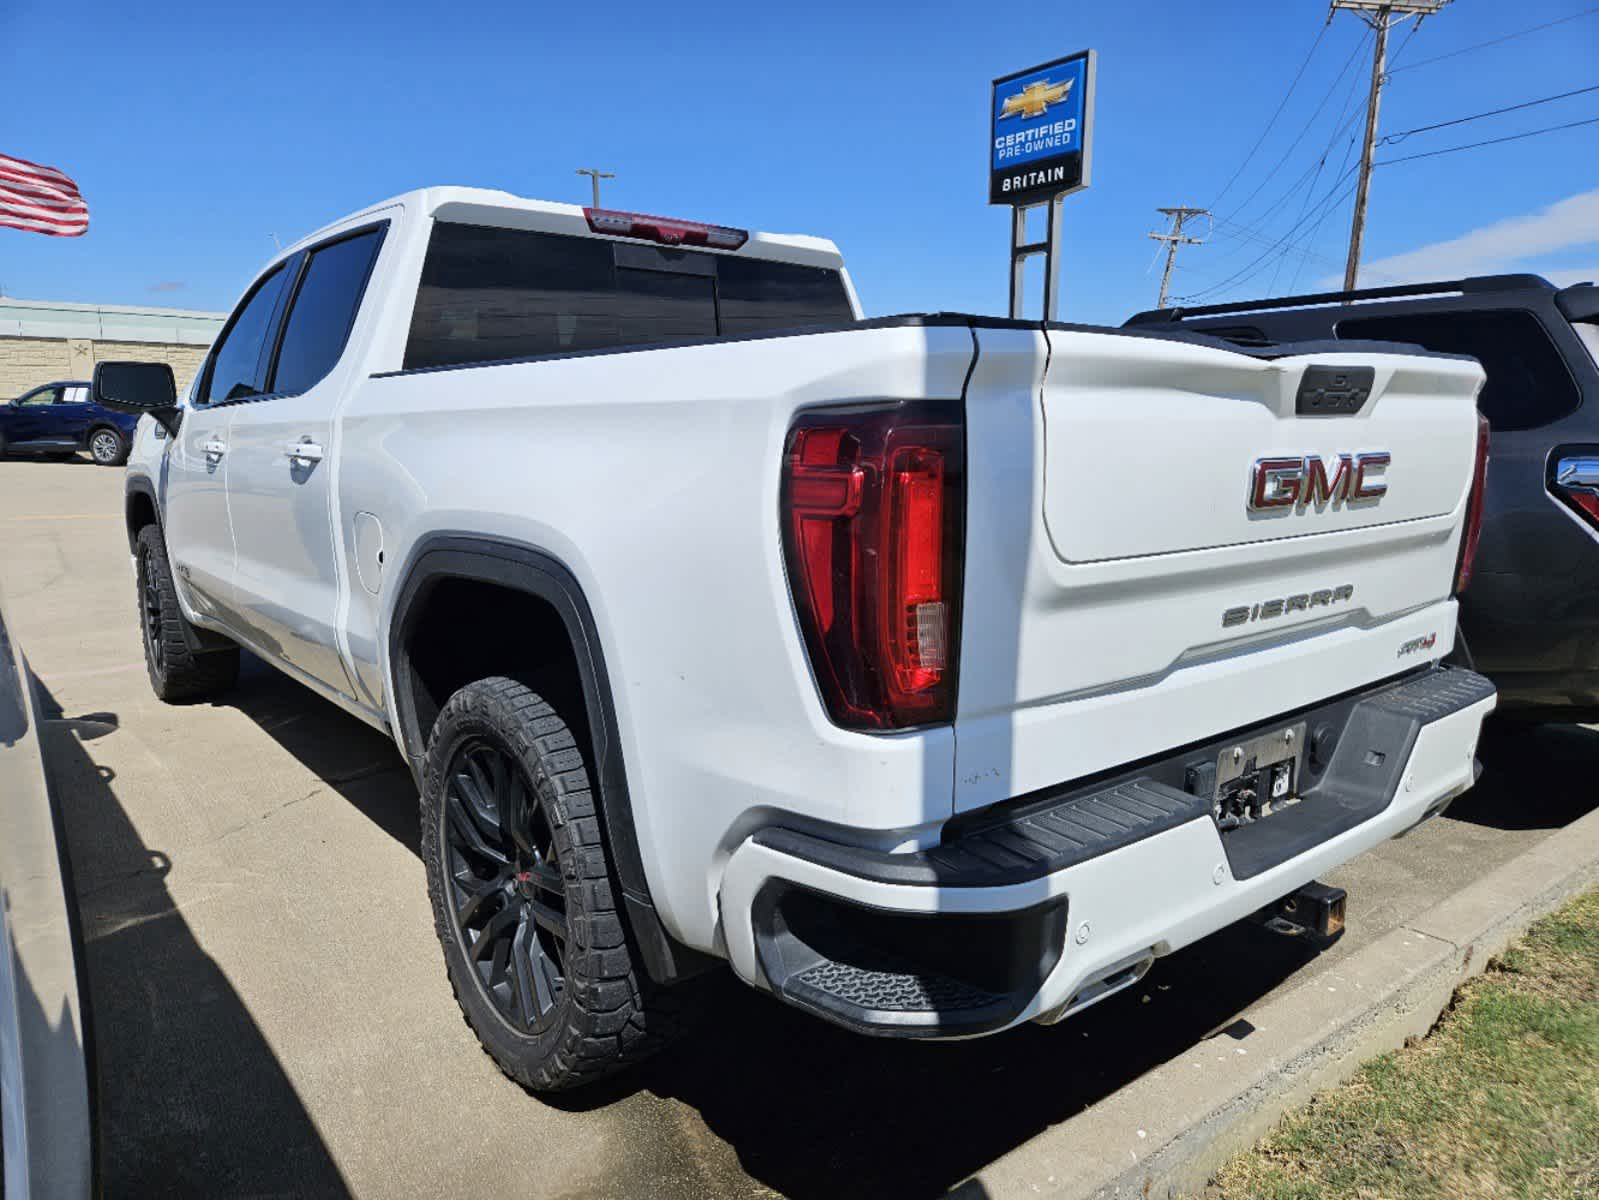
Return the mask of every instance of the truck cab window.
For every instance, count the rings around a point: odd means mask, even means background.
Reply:
[[[279,394],[299,394],[311,388],[331,371],[343,352],[382,238],[382,228],[375,228],[312,250],[286,321],[270,391]]]
[[[206,404],[260,394],[264,389],[263,346],[286,280],[285,266],[280,265],[259,284],[236,311],[226,332],[216,346],[201,399]]]

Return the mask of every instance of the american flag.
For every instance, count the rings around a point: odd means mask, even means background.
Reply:
[[[88,229],[88,209],[76,185],[69,177],[55,169],[0,153],[0,225],[57,236],[82,236]]]

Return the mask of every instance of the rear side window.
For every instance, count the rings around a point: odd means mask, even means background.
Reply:
[[[1429,313],[1344,320],[1336,326],[1340,339],[1367,339],[1413,343],[1435,351],[1467,355],[1477,358],[1486,372],[1486,380],[1478,405],[1493,430],[1523,430],[1545,425],[1575,411],[1582,398],[1563,359],[1541,323],[1530,313],[1518,309]]]
[[[333,369],[344,349],[382,238],[383,228],[374,228],[311,251],[286,321],[270,390],[277,394],[295,395],[310,389]]]
[[[581,237],[440,222],[434,225],[403,364],[407,368],[494,362],[542,355],[666,344],[807,324],[845,322],[854,319],[839,271]]]
[[[830,269],[749,259],[728,258],[718,260],[719,314],[724,335],[847,321],[853,317],[839,272]]]
[[[228,328],[216,346],[201,399],[206,404],[260,394],[264,391],[263,377],[265,369],[262,352],[265,339],[286,280],[286,269],[281,264],[262,281],[237,309]]]

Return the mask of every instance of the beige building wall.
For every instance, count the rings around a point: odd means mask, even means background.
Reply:
[[[190,310],[120,305],[94,305],[68,302],[0,297],[0,403],[54,380],[89,380],[96,363],[110,360],[159,361],[171,364],[180,394],[187,388],[223,323],[226,314]]]
[[[0,336],[0,403],[42,384],[58,380],[89,379],[95,362],[112,360],[163,361],[172,366],[180,395],[189,386],[208,348],[203,345],[99,340],[76,338],[48,338]]]

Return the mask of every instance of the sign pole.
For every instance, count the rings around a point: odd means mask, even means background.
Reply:
[[[1009,314],[1012,319],[1020,319],[1024,308],[1024,275],[1025,261],[1035,249],[1026,244],[1026,214],[1028,210],[1021,206],[1012,207],[1011,238],[1011,268]]]
[[[1044,280],[1044,321],[1049,322],[1056,321],[1058,313],[1059,276],[1060,270],[1061,225],[1065,195],[1055,195],[1048,203]]]
[[[1012,210],[1010,245],[1010,314],[1013,319],[1023,319],[1025,260],[1031,256],[1044,254],[1043,313],[1045,322],[1058,319],[1063,209],[1064,197],[1089,186],[1091,157],[1096,54],[1090,50],[996,79],[991,97],[989,203],[1008,205]],[[1045,209],[1046,228],[1042,242],[1027,242],[1027,211],[1041,207]]]

